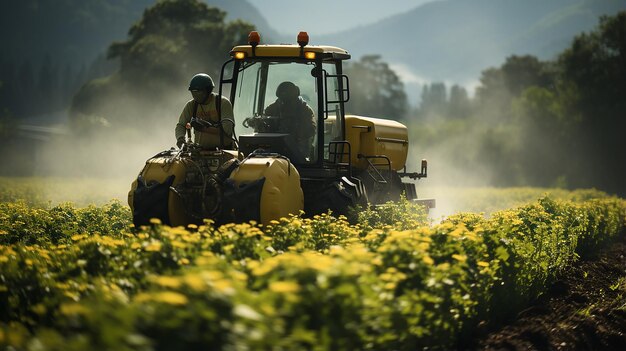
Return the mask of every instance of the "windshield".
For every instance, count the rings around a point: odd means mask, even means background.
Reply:
[[[293,163],[312,163],[317,161],[317,131],[316,124],[318,112],[317,91],[317,80],[312,74],[315,64],[311,62],[303,63],[262,61],[264,62],[243,63],[239,72],[234,103],[234,116],[237,123],[236,131],[239,136],[246,136],[254,133],[265,134],[257,137],[274,138],[282,138],[287,146],[293,150]]]

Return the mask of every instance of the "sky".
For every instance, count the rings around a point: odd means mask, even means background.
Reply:
[[[405,12],[433,0],[317,0],[313,1],[295,0],[247,0],[257,8],[275,30],[283,34],[297,33],[301,30],[310,31],[314,28],[316,33],[327,34],[375,22],[396,14]]]

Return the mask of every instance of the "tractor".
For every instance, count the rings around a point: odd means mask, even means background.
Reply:
[[[349,78],[342,71],[342,62],[350,58],[350,53],[338,47],[310,45],[307,32],[299,32],[296,44],[261,45],[258,32],[251,32],[248,38],[249,44],[236,46],[230,52],[231,58],[222,65],[218,88],[220,96],[226,96],[232,104],[234,120],[222,118],[220,99],[217,99],[218,122],[209,122],[193,118],[188,128],[187,141],[181,148],[166,150],[149,159],[131,187],[128,198],[135,225],[149,224],[153,217],[170,226],[198,224],[208,220],[218,223],[254,221],[265,224],[290,214],[311,216],[329,211],[336,215],[346,214],[357,206],[376,206],[405,197],[429,208],[436,206],[433,199],[418,200],[414,183],[403,182],[402,178],[419,179],[427,177],[427,161],[422,159],[420,172],[407,172],[406,163],[409,147],[407,127],[395,120],[346,115],[346,104],[350,98]],[[268,105],[274,101],[277,86],[287,81],[297,88],[297,97],[311,109],[313,118],[311,136],[305,140],[294,138],[297,129],[306,127],[287,123],[290,116],[268,115]],[[220,130],[221,146],[209,151],[192,142],[189,129],[202,127],[208,124]],[[227,138],[223,126],[227,123],[236,124],[233,135]]]

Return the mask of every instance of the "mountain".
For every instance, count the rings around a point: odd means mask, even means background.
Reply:
[[[209,5],[217,7],[227,12],[227,19],[228,21],[236,19],[240,19],[255,25],[263,37],[263,42],[279,42],[282,40],[282,36],[271,26],[263,15],[259,11],[256,7],[246,0],[205,0]]]
[[[406,13],[393,16],[373,24],[321,37],[315,42],[341,46],[357,57],[367,54],[381,54],[385,60],[419,78],[466,83],[476,81],[484,68],[500,65],[506,57],[515,54],[531,54],[543,59],[550,59],[568,46],[575,35],[593,28],[597,23],[600,15],[615,13],[626,8],[626,2],[622,0],[445,0],[424,4]]]
[[[76,65],[90,64],[98,54],[103,53],[112,41],[124,39],[131,24],[138,20],[146,7],[152,4],[154,0],[27,0],[23,1],[0,1],[0,40],[3,44],[3,55],[6,60],[21,61],[26,59],[38,64],[44,56],[49,56],[56,62],[66,62]]]

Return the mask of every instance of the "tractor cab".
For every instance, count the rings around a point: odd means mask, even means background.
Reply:
[[[350,58],[348,52],[340,48],[327,46],[308,46],[308,35],[302,31],[298,37],[298,45],[259,45],[259,35],[253,31],[249,37],[249,45],[234,46],[230,54],[232,58],[223,65],[219,90],[232,101],[234,115],[237,126],[236,131],[239,136],[239,148],[245,156],[255,151],[280,154],[287,157],[301,169],[314,169],[328,168],[332,162],[330,148],[333,143],[345,139],[344,128],[344,104],[349,98],[347,77],[342,74],[342,61]]]

